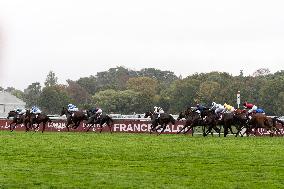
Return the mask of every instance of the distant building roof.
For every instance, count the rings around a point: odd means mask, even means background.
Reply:
[[[26,104],[25,102],[15,96],[10,94],[11,93],[6,92],[2,92],[1,90],[0,95],[0,104],[13,105],[21,105],[25,106]]]

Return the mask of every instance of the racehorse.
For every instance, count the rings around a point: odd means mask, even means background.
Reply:
[[[224,112],[221,120],[220,123],[223,124],[224,132],[224,136],[225,138],[228,134],[228,130],[230,129],[231,134],[234,134],[232,130],[232,126],[234,123],[234,113],[230,112],[225,112],[225,114]]]
[[[151,124],[150,135],[152,131],[156,131],[162,128],[161,133],[160,131],[159,136],[162,132],[163,133],[166,128],[166,126],[170,123],[175,124],[175,120],[172,116],[172,115],[166,113],[162,113],[161,112],[160,117],[156,117],[158,116],[153,113],[155,112],[150,111],[146,111],[148,112],[145,112],[144,118],[150,117],[151,118],[152,126]]]
[[[219,138],[220,136],[221,129],[216,126],[219,125],[221,121],[217,119],[219,118],[217,116],[214,111],[215,110],[208,109],[210,110],[205,110],[202,112],[202,116],[204,116],[203,120],[205,125],[209,127],[208,128],[206,132],[203,132],[203,136],[207,136],[212,130],[213,129],[219,134]]]
[[[178,134],[184,131],[183,134],[185,134],[191,130],[192,128],[192,137],[194,132],[193,128],[197,126],[202,126],[203,129],[202,129],[204,133],[204,124],[202,119],[199,113],[195,111],[192,111],[188,109],[183,112],[180,113],[177,119],[178,120],[185,118],[186,120],[184,127],[179,131],[176,133]],[[189,128],[186,130],[184,129]]]
[[[13,110],[9,112],[7,118],[8,120],[11,117],[13,117],[13,121],[11,122],[9,126],[10,126],[10,130],[11,132],[15,129],[16,125],[20,124],[24,124],[25,128],[26,128],[26,132],[29,131],[28,125],[29,121],[29,119],[25,116],[27,115],[20,115],[15,111]]]
[[[96,117],[96,116],[91,110],[87,110],[87,115],[88,119],[87,124],[90,124],[89,129],[88,127],[87,132],[89,131],[92,126],[94,126],[94,124],[99,124],[100,126],[100,134],[102,131],[103,127],[104,123],[105,125],[106,123],[109,128],[109,130],[112,134],[112,126],[113,120],[109,115],[103,114],[98,117]]]
[[[242,138],[243,136],[244,135],[239,132],[244,128],[248,129],[248,123],[249,117],[248,119],[247,112],[245,110],[237,109],[236,109],[234,113],[234,124],[236,127],[237,128],[237,132],[235,136],[236,138],[240,133]]]
[[[30,113],[30,111],[27,111],[26,115],[29,120],[30,128],[34,125],[32,124],[37,124],[37,127],[33,129],[35,130],[38,129],[41,123],[42,123],[43,127],[42,128],[42,133],[44,132],[46,125],[47,122],[52,122],[50,118],[45,114],[41,113],[39,115],[33,114],[35,113]]]
[[[250,134],[253,128],[254,130],[254,134],[255,136],[258,128],[263,128],[267,129],[270,133],[271,138],[274,134],[276,130],[278,134],[279,132],[280,134],[280,130],[276,127],[276,119],[277,119],[266,116],[267,115],[257,113],[257,114],[252,115],[252,117],[249,121],[249,126],[247,130],[246,131],[247,136],[249,136],[249,132]]]
[[[88,118],[83,111],[77,111],[72,114],[73,113],[69,112],[67,108],[63,107],[60,115],[62,115],[60,116],[66,115],[67,119],[67,125],[66,125],[68,132],[69,130],[69,125],[74,124],[73,127],[73,129],[79,128],[77,127],[80,125],[81,121],[86,120],[88,120]]]

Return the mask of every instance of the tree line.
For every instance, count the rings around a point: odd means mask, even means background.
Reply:
[[[196,73],[185,78],[178,77],[172,71],[163,71],[152,68],[146,68],[139,71],[136,71],[122,67],[116,67],[103,72],[99,72],[95,75],[87,77],[83,77],[75,81],[71,80],[67,80],[67,85],[59,84],[58,79],[54,72],[50,71],[42,87],[39,82],[32,83],[23,91],[10,87],[5,89],[1,89],[11,93],[26,102],[28,107],[35,105],[39,106],[42,110],[49,114],[58,114],[62,107],[66,107],[68,103],[73,103],[82,109],[87,109],[93,107],[100,107],[107,113],[119,113],[123,114],[142,113],[156,106],[161,106],[166,111],[172,113],[177,113],[183,110],[187,107],[196,105],[197,103],[210,106],[213,101],[223,104],[224,103],[230,104],[236,107],[236,97],[237,91],[241,91],[241,102],[246,101],[253,103],[262,108],[270,115],[284,115],[284,70],[271,74],[268,69],[257,69],[252,76],[244,76],[242,70],[237,77],[225,72]]]

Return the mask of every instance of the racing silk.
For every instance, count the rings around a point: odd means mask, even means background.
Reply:
[[[73,112],[78,111],[78,109],[75,105],[71,104],[68,104],[68,111]]]
[[[265,114],[265,111],[263,109],[259,108],[254,111],[257,113],[261,113]]]
[[[202,105],[198,105],[196,106],[196,110],[198,110],[200,112],[204,111],[204,110],[206,107]]]
[[[225,103],[224,105],[225,111],[232,112],[236,111],[234,110],[236,109],[232,106]]]
[[[15,111],[17,114],[22,115],[26,113],[26,109],[17,108]]]
[[[250,103],[246,103],[248,102],[244,103],[244,107],[247,109],[252,109],[255,105]]]
[[[164,111],[161,107],[156,107],[155,105],[154,110],[155,115],[156,114],[160,114],[165,112]]]
[[[35,114],[40,114],[41,112],[41,111],[38,107],[34,106],[31,108],[31,112]]]
[[[224,106],[220,104],[214,103],[212,107],[210,108],[214,110],[219,109],[224,109]]]

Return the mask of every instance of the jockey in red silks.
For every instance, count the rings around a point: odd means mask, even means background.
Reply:
[[[257,110],[259,108],[255,105],[250,103],[245,102],[244,104],[243,102],[243,106],[247,109],[248,109],[248,112],[249,114],[252,113],[252,112]]]

